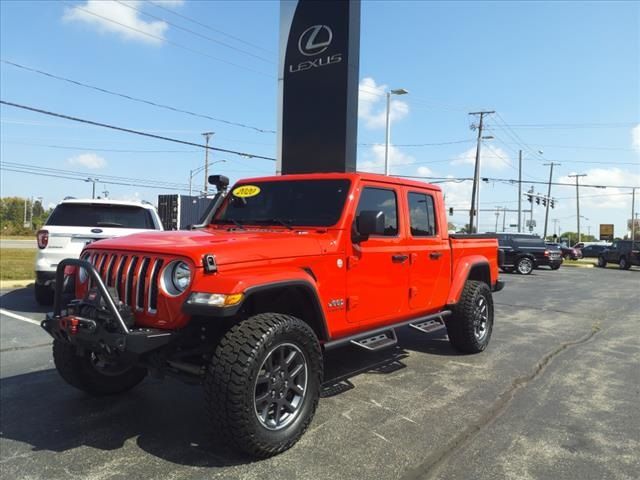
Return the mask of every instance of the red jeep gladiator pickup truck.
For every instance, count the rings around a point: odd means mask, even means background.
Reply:
[[[133,388],[149,373],[159,376],[175,376],[204,387],[209,416],[217,433],[241,450],[263,458],[291,448],[310,424],[319,399],[323,374],[323,352],[343,345],[375,350],[396,344],[395,328],[407,325],[425,333],[446,327],[451,344],[462,353],[483,352],[491,337],[494,315],[492,292],[503,288],[498,278],[498,242],[494,237],[481,235],[457,236],[448,234],[442,191],[436,186],[404,179],[364,173],[339,173],[276,176],[243,180],[218,199],[205,225],[190,231],[143,233],[88,244],[79,259],[66,259],[58,266],[54,309],[41,324],[53,338],[53,360],[62,378],[73,386],[94,395],[116,394]],[[75,299],[63,305],[62,294],[75,281]]]

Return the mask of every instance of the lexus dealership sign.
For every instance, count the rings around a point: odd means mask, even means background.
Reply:
[[[359,62],[360,2],[335,0],[320,1],[308,0],[282,0],[281,5],[279,84],[278,173],[341,172],[356,170],[357,115]]]

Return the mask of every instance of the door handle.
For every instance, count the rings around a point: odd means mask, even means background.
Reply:
[[[408,255],[402,254],[395,254],[397,255],[392,255],[392,261],[395,263],[403,263],[409,258]]]
[[[431,259],[435,260],[439,259],[442,255],[442,252],[434,251],[436,252],[431,252],[429,255]]]

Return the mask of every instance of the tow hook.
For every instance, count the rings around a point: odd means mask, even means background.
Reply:
[[[65,330],[71,335],[75,335],[79,332],[80,328],[88,333],[93,333],[97,330],[97,325],[95,321],[90,319],[74,316],[69,316],[65,317],[62,317],[59,322],[60,328]]]

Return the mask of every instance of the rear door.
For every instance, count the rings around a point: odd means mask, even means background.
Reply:
[[[445,231],[447,225],[439,225],[436,209],[437,191],[420,191],[408,189],[404,200],[408,213],[409,222],[406,243],[410,259],[409,290],[409,306],[411,310],[424,311],[445,305],[450,279],[451,251],[448,240],[441,237],[441,232]]]
[[[359,213],[365,210],[382,211],[385,216],[385,230],[383,235],[370,237],[366,240],[351,244],[351,251],[348,261],[347,284],[347,320],[351,323],[368,325],[376,323],[383,323],[387,320],[394,319],[407,308],[407,293],[409,270],[409,257],[402,239],[400,207],[400,191],[393,186],[379,186],[365,183],[362,187],[357,209],[355,223]]]

